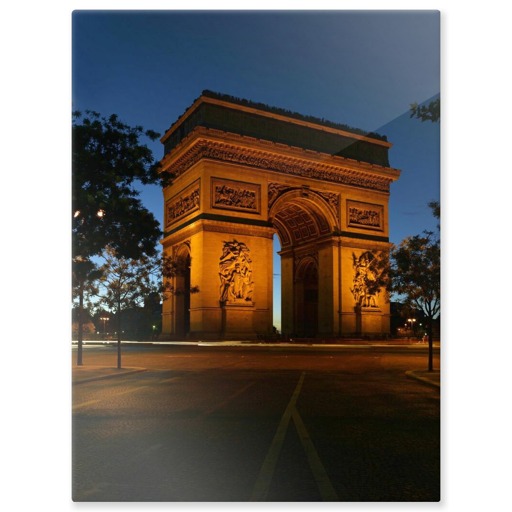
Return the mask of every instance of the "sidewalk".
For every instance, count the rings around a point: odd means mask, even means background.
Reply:
[[[407,371],[406,376],[410,378],[415,379],[431,386],[435,387],[440,388],[440,370],[434,370],[431,372],[425,370],[423,371]]]
[[[106,379],[142,372],[147,370],[144,368],[127,367],[119,369],[115,367],[99,366],[89,365],[77,366],[75,363],[72,368],[72,381],[73,385],[93,381]]]
[[[72,372],[72,381],[73,385],[80,384],[87,382],[112,378],[146,371],[146,368],[134,367],[124,367],[120,369],[113,366],[100,366],[88,365],[78,366],[73,363]],[[267,347],[276,346],[311,347],[311,344],[305,343],[257,343],[237,342],[233,341],[231,342],[162,342],[153,344],[167,344],[207,346],[258,346]],[[404,374],[409,378],[414,379],[434,387],[440,388],[440,370],[435,370],[429,373],[426,369],[416,371],[408,371]],[[401,340],[395,340],[386,343],[378,342],[362,342],[359,340],[351,340],[348,342],[337,344],[339,346],[364,346],[368,347],[373,346],[385,346],[408,345],[408,348],[414,349],[419,348],[425,348],[425,345],[409,341]],[[313,344],[317,347],[330,347],[334,348],[336,344]],[[433,347],[439,348],[438,341]]]

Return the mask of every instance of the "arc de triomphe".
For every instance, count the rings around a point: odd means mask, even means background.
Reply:
[[[281,305],[282,333],[299,337],[378,336],[389,333],[389,306],[384,293],[370,293],[366,285],[370,279],[372,251],[388,250],[388,203],[391,183],[398,179],[401,172],[389,166],[388,151],[391,146],[384,137],[238,99],[205,91],[168,130],[162,138],[164,153],[162,169],[175,175],[172,184],[164,189],[165,215],[164,252],[181,263],[182,272],[171,280],[174,293],[164,302],[162,335],[169,338],[216,339],[248,339],[272,334],[273,302],[273,270],[273,235],[277,232],[281,245]],[[190,287],[198,287],[199,293],[189,294]]]

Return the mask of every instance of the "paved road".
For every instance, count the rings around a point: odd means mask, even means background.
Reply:
[[[440,459],[439,390],[407,378],[404,371],[425,368],[425,351],[372,349],[314,350],[186,347],[142,348],[123,347],[123,365],[147,368],[144,372],[73,386],[73,500],[78,501],[437,501],[440,497]],[[103,347],[84,351],[84,364],[115,364],[115,348]]]

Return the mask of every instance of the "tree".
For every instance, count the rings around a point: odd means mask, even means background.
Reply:
[[[98,307],[105,307],[117,320],[117,367],[121,369],[122,310],[142,306],[146,298],[160,287],[161,262],[159,257],[151,257],[143,255],[137,259],[131,259],[120,256],[114,248],[108,246],[103,254],[104,262],[100,269],[102,273],[98,283],[99,293]]]
[[[441,267],[440,262],[440,239],[433,231],[425,231],[422,235],[410,236],[403,240],[400,245],[391,249],[388,289],[403,297],[406,304],[423,312],[427,323],[427,329],[429,348],[428,370],[433,371],[433,322],[439,314],[441,301],[440,288]],[[440,207],[438,202],[431,202],[429,205],[438,219],[440,215]]]
[[[83,326],[85,319],[85,309],[84,304],[87,297],[96,293],[94,283],[101,275],[101,271],[98,269],[96,264],[89,259],[78,256],[73,258],[72,271],[72,300],[78,302],[77,307],[77,337],[78,341],[77,356],[77,365],[83,365]]]
[[[417,236],[407,239],[403,242],[403,251],[397,255],[404,257],[409,247],[411,256],[421,254],[418,250],[423,248],[426,267],[426,271],[430,273],[433,280],[429,294],[425,293],[424,302],[425,309],[422,308],[428,319],[429,355],[429,371],[432,371],[432,321],[440,311],[440,239],[431,232],[426,232],[424,237]],[[436,123],[440,121],[441,109],[441,100],[438,98],[427,105],[419,105],[416,103],[410,104],[410,118],[415,117],[423,121],[429,121]],[[432,210],[434,216],[440,221],[440,203],[437,201],[432,201],[428,205]],[[428,302],[428,296],[435,298]],[[438,231],[440,228],[440,224],[438,224]]]
[[[165,178],[158,174],[158,167],[149,148],[138,139],[145,137],[153,141],[158,137],[158,133],[138,127],[131,127],[119,121],[116,115],[105,118],[94,112],[87,111],[85,117],[79,112],[73,113],[72,154],[73,178],[72,201],[72,214],[73,254],[86,258],[99,254],[108,245],[125,257],[136,258],[142,253],[155,254],[155,245],[161,234],[158,222],[154,217],[142,204],[138,197],[141,193],[134,187],[138,183],[145,184],[158,183]]]
[[[153,141],[158,137],[157,133],[139,126],[131,127],[121,122],[116,115],[102,117],[96,112],[86,111],[84,116],[81,112],[73,112],[72,137],[72,265],[75,295],[82,310],[84,300],[83,293],[90,282],[99,277],[92,258],[101,254],[107,245],[123,257],[136,259],[144,255],[156,254],[156,245],[161,236],[159,224],[151,212],[146,209],[138,198],[140,192],[135,188],[135,184],[167,183],[170,178],[167,174],[159,174],[158,167],[149,148],[139,140],[145,137]],[[79,326],[78,345],[78,364],[82,365],[82,332]]]
[[[432,101],[427,105],[419,105],[418,103],[414,103],[410,105],[410,117],[413,118],[414,117],[419,119],[423,122],[425,121],[438,122],[440,118],[440,109],[441,103],[439,98]]]

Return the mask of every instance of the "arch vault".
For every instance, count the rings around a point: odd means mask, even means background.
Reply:
[[[160,169],[173,175],[173,183],[164,189],[165,212],[164,253],[187,261],[187,273],[174,279],[186,288],[198,287],[199,293],[171,297],[163,303],[163,336],[214,339],[253,338],[272,334],[273,298],[273,236],[276,232],[281,243],[282,330],[284,334],[302,337],[332,337],[362,335],[380,335],[389,333],[389,305],[381,292],[362,302],[364,282],[361,276],[369,262],[368,253],[388,250],[388,206],[390,183],[399,178],[399,171],[388,166],[388,150],[391,145],[384,137],[245,101],[205,91],[162,137],[165,150]]]

